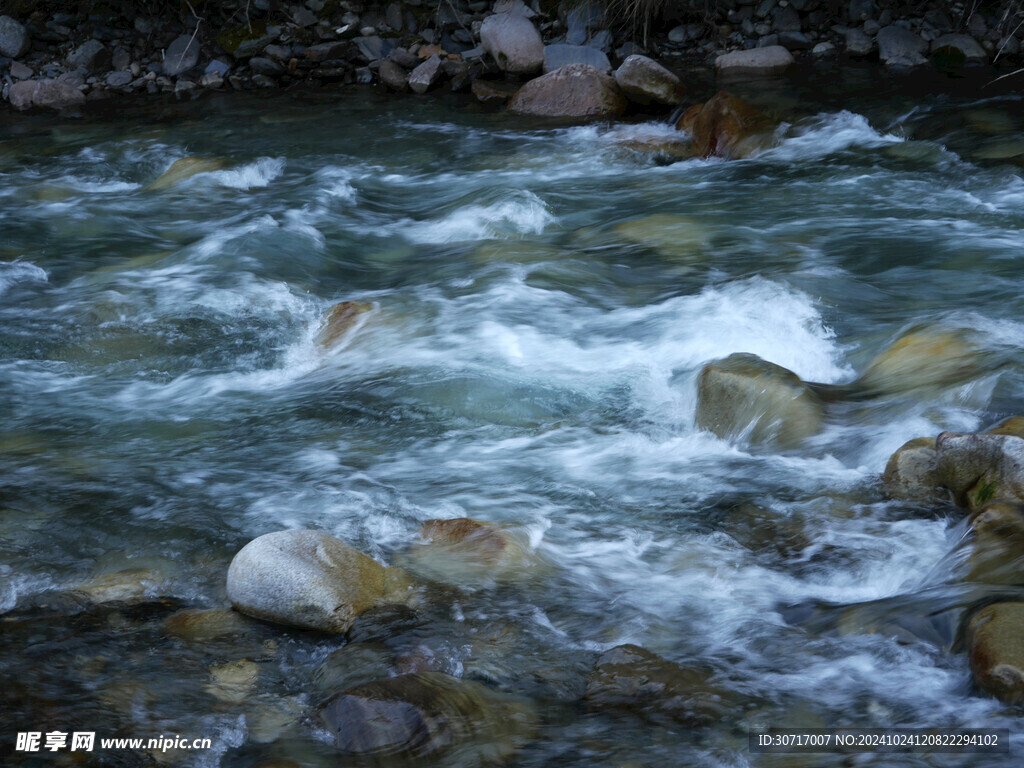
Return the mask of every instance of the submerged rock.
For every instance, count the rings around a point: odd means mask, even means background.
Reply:
[[[198,174],[219,171],[226,167],[227,161],[221,158],[184,157],[174,162],[169,169],[145,188],[150,191],[159,191],[170,187]]]
[[[255,622],[234,610],[216,609],[211,610],[187,609],[169,616],[163,623],[163,628],[168,634],[190,642],[206,642],[216,639],[246,633],[252,629]]]
[[[321,347],[328,348],[337,344],[355,325],[358,321],[360,316],[372,310],[372,305],[367,303],[349,301],[345,301],[334,305],[328,310],[327,318],[317,335],[315,341]]]
[[[696,423],[698,427],[712,432],[723,439],[739,439],[755,444],[772,444],[789,448],[819,431],[824,419],[824,407],[810,387],[791,371],[752,354],[738,353],[704,366],[698,377]]]
[[[635,54],[627,57],[613,75],[621,90],[630,100],[645,105],[654,102],[673,106],[680,102],[685,90],[679,78],[660,64],[643,55]]]
[[[514,113],[544,117],[610,117],[622,114],[625,110],[627,103],[615,80],[592,66],[584,64],[571,64],[530,81],[517,91],[508,104],[508,110]]]
[[[229,704],[240,704],[252,695],[259,679],[259,668],[257,664],[251,661],[244,659],[212,667],[210,671],[211,680],[205,687],[206,692],[220,701]]]
[[[428,578],[449,583],[458,583],[483,581],[499,581],[528,577],[542,564],[531,545],[526,531],[503,528],[491,523],[483,522],[470,518],[428,520],[421,526],[420,535],[424,541],[413,547],[407,555],[408,568]]]
[[[321,723],[333,734],[336,746],[343,754],[353,756],[395,756],[420,757],[442,753],[458,748],[461,755],[473,754],[473,765],[506,759],[534,735],[537,717],[528,703],[495,692],[478,683],[457,679],[438,672],[424,672],[371,682],[340,692],[319,707],[318,716]]]
[[[785,71],[795,63],[793,56],[786,48],[780,45],[772,45],[763,47],[723,54],[717,57],[715,61],[716,70],[722,75],[769,75]]]
[[[322,532],[309,530],[287,530],[264,535],[250,542],[233,559],[227,574],[227,595],[236,609],[247,615],[285,625],[337,633],[345,633],[357,615],[371,607],[392,603],[407,603],[414,597],[408,576],[398,569],[385,567],[341,541]]]
[[[688,725],[707,725],[721,720],[730,709],[725,695],[710,683],[711,671],[680,666],[636,645],[626,644],[613,648],[599,657],[588,680],[584,701],[591,709],[625,709],[649,717],[664,717]]]
[[[166,575],[153,569],[135,568],[95,576],[76,585],[72,591],[84,597],[88,602],[97,604],[108,603],[142,603],[159,596],[169,594],[171,590],[170,582]]]
[[[614,227],[615,234],[629,242],[648,247],[664,257],[685,261],[695,261],[704,257],[711,239],[711,230],[693,217],[670,214],[655,214],[650,216],[624,221]]]
[[[1024,704],[1024,602],[1003,602],[986,606],[973,617],[968,627],[968,641],[970,665],[974,681],[978,687],[1004,702],[1011,704]]]
[[[544,44],[539,33],[533,23],[522,15],[515,13],[499,13],[485,18],[479,31],[481,43],[485,52],[491,55],[501,70],[518,74],[528,74],[540,70],[544,62]]]
[[[705,158],[712,157],[735,159],[746,157],[770,146],[773,142],[772,133],[774,125],[770,118],[758,109],[727,92],[720,91],[691,115],[692,150],[694,155]]]

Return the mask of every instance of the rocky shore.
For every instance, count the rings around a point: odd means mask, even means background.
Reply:
[[[14,109],[77,110],[87,102],[128,94],[172,93],[184,98],[211,89],[249,89],[374,84],[393,91],[420,94],[436,89],[473,93],[482,103],[511,104],[513,111],[568,117],[621,114],[631,104],[641,109],[681,102],[685,89],[672,86],[658,94],[631,91],[629,83],[605,79],[636,55],[648,57],[670,71],[692,64],[716,66],[720,74],[774,73],[799,62],[844,57],[873,60],[898,70],[928,66],[955,73],[961,67],[993,63],[1014,68],[1020,57],[1019,11],[1009,4],[993,13],[965,4],[934,2],[909,9],[879,0],[722,0],[710,6],[667,5],[648,31],[615,20],[597,3],[508,0],[446,0],[438,5],[420,0],[384,3],[309,1],[295,4],[245,3],[216,17],[205,5],[185,14],[170,10],[156,17],[135,10],[118,15],[47,12],[45,3],[15,3],[0,19],[0,99]],[[537,76],[550,75],[567,66],[588,67],[583,78],[578,71],[554,99],[565,107],[537,105],[536,85],[524,93],[519,90]],[[581,94],[564,103],[564,91]]]

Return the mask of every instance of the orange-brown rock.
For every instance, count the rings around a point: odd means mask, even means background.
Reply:
[[[720,91],[702,106],[699,112],[692,117],[691,129],[693,140],[693,153],[700,157],[717,157],[732,159],[745,157],[760,149],[765,148],[770,142],[770,135],[774,126],[770,118],[755,107],[725,91]],[[688,118],[685,114],[681,123]]]
[[[507,108],[510,112],[541,117],[566,117],[571,118],[594,117],[613,117],[624,113],[628,102],[615,80],[594,67],[586,64],[570,64],[528,82],[513,96]]]
[[[695,104],[687,109],[676,123],[676,129],[683,131],[691,131],[697,116],[703,108],[704,104]]]
[[[491,555],[497,557],[505,550],[509,543],[506,535],[495,526],[469,518],[457,518],[453,519],[439,519],[426,521],[421,527],[420,532],[421,537],[434,543],[449,546],[465,546],[472,549],[477,556]]]
[[[316,338],[316,343],[323,347],[331,347],[354,326],[360,315],[371,310],[373,305],[365,303],[349,301],[344,301],[332,306],[329,311],[325,322]]]
[[[419,531],[423,541],[408,551],[404,565],[414,572],[436,581],[459,584],[524,579],[537,572],[543,561],[531,545],[528,532],[524,529],[504,527],[468,518],[430,520],[424,523]]]

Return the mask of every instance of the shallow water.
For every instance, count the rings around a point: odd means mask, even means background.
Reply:
[[[369,93],[214,97],[198,104],[140,105],[73,123],[38,117],[0,126],[0,610],[22,617],[0,635],[5,751],[15,731],[94,730],[100,735],[212,737],[214,749],[173,764],[247,766],[269,756],[311,766],[338,764],[328,743],[301,719],[324,696],[316,672],[343,640],[258,625],[239,638],[188,643],[165,632],[163,620],[179,607],[225,607],[224,576],[232,555],[252,537],[287,527],[323,529],[384,562],[400,561],[425,519],[467,516],[521,528],[544,566],[518,580],[469,579],[406,642],[433,653],[441,669],[533,700],[541,716],[539,736],[513,758],[514,766],[796,765],[746,750],[749,725],[999,727],[1024,735],[1018,713],[973,689],[957,626],[964,610],[1002,589],[968,583],[957,511],[886,502],[876,482],[889,455],[906,440],[946,429],[977,430],[1024,409],[1024,275],[1019,268],[1024,182],[1011,154],[1024,140],[1024,107],[1016,96],[988,97],[956,81],[934,96],[870,70],[843,70],[826,90],[804,79],[737,91],[783,117],[779,147],[741,162],[682,160],[637,145],[675,138],[659,123],[577,126],[526,124],[457,99],[384,99]],[[783,452],[721,440],[694,427],[696,373],[708,360],[750,351],[818,383],[850,383],[880,349],[912,328],[960,329],[987,355],[968,381],[833,407],[822,434]],[[718,726],[691,729],[580,709],[576,700],[596,653],[628,641],[679,662],[704,664],[742,703]],[[97,576],[130,568],[151,570],[144,607],[26,613],[19,607]],[[210,668],[244,658],[257,662],[260,678],[241,702],[210,694]],[[330,305],[345,299],[374,306],[335,348],[325,351],[314,340]],[[146,185],[186,156],[225,157],[228,166],[156,192]],[[887,765],[1012,765],[1009,755],[889,755]],[[146,765],[151,755],[124,750],[96,756],[97,764]],[[807,765],[855,764],[818,754]],[[473,645],[490,631],[503,639]]]

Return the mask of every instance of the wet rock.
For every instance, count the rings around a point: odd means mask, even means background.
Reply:
[[[360,316],[372,310],[371,304],[361,302],[345,301],[333,305],[328,311],[326,320],[317,335],[315,340],[316,344],[324,348],[329,348],[337,345],[352,330],[359,320]]]
[[[471,91],[478,101],[487,104],[502,104],[509,101],[518,89],[516,84],[503,81],[493,81],[476,78],[471,82]]]
[[[433,55],[414,69],[409,75],[408,80],[409,86],[415,93],[422,94],[427,92],[440,79],[442,72],[441,67],[442,61],[439,55]]]
[[[615,72],[614,77],[624,94],[632,101],[642,104],[648,104],[652,102],[670,105],[678,104],[685,90],[677,76],[649,58],[641,55],[632,55],[627,57]]]
[[[1024,501],[1024,439],[1012,435],[966,434],[943,432],[936,439],[936,467],[941,484],[952,492],[956,503],[973,511],[994,499]]]
[[[82,582],[73,587],[74,592],[83,596],[91,603],[140,603],[171,592],[170,583],[166,576],[158,571],[150,569],[136,568],[98,575]]]
[[[480,33],[482,47],[495,61],[500,69],[509,73],[528,74],[540,70],[544,62],[544,45],[540,35],[533,23],[523,16],[515,13],[494,14],[484,19]]]
[[[968,641],[970,665],[974,681],[977,686],[1004,702],[1011,704],[1024,704],[1024,602],[1003,602],[986,606],[973,617],[968,627]]]
[[[723,439],[740,440],[754,444],[769,444],[781,447],[791,447],[819,431],[825,418],[823,406],[810,387],[791,371],[750,354],[738,353],[704,366],[698,377],[696,423],[698,427],[712,432]]]
[[[627,102],[614,79],[589,65],[573,64],[537,78],[525,84],[512,98],[508,106],[509,112],[542,117],[611,117],[620,115],[625,110]]]
[[[378,73],[382,83],[392,90],[402,92],[408,90],[408,77],[406,71],[403,67],[391,60],[384,60],[381,63]]]
[[[61,111],[75,108],[84,104],[86,100],[84,94],[76,87],[69,83],[51,79],[20,81],[11,86],[9,93],[9,101],[16,109],[23,110],[31,108],[45,108]]]
[[[391,676],[393,672],[394,653],[381,642],[351,642],[330,654],[314,675],[313,683],[318,693],[325,695]]]
[[[0,16],[0,56],[16,59],[28,52],[31,41],[27,30],[21,23],[9,16]]]
[[[590,709],[625,709],[653,719],[667,718],[689,726],[707,725],[719,721],[728,713],[730,706],[722,692],[709,682],[713,674],[706,670],[682,667],[636,645],[626,644],[613,648],[599,657],[587,682],[584,700]]]
[[[973,537],[970,561],[969,581],[993,584],[1016,585],[1024,584],[1024,505],[1000,500],[984,504],[970,520]]]
[[[932,55],[938,65],[950,68],[958,67],[967,64],[981,64],[987,62],[988,55],[984,48],[973,38],[969,35],[963,34],[948,34],[931,41],[931,48]]]
[[[437,581],[456,583],[518,579],[527,578],[542,565],[530,542],[528,533],[524,530],[509,529],[470,518],[426,521],[421,527],[420,535],[424,542],[414,546],[407,556],[409,569]]]
[[[935,328],[909,332],[877,355],[853,385],[853,389],[861,394],[870,396],[889,395],[931,387],[943,388],[962,383],[975,376],[982,367],[983,359],[979,349],[968,341],[961,332]]]
[[[910,440],[893,453],[888,461],[882,478],[885,489],[889,496],[896,499],[925,501],[941,499],[945,494],[942,488],[937,468],[937,460],[935,448],[935,438],[922,437]]]
[[[670,214],[656,214],[649,216],[625,221],[616,225],[613,230],[616,236],[626,241],[649,248],[665,258],[688,263],[698,261],[704,258],[710,243],[712,232],[698,220],[692,217]]]
[[[112,58],[111,51],[98,40],[89,40],[74,50],[67,58],[68,65],[73,68],[83,68],[90,73],[101,72],[110,69]]]
[[[227,161],[221,158],[210,158],[186,157],[176,161],[160,176],[145,188],[150,191],[159,191],[170,187],[198,174],[214,172],[222,169],[227,166]]]
[[[250,542],[233,559],[227,574],[227,594],[234,607],[247,615],[285,625],[341,633],[346,632],[356,616],[369,608],[389,603],[408,603],[413,597],[409,578],[398,569],[385,567],[341,541],[322,532],[309,530],[287,530],[264,535]]]
[[[163,623],[164,631],[170,635],[191,642],[206,642],[220,638],[243,634],[253,629],[254,622],[236,611],[221,609],[210,610],[186,609],[169,616]]]
[[[880,59],[891,67],[913,67],[927,63],[927,59],[923,55],[928,47],[928,43],[917,34],[900,26],[890,25],[879,30],[876,37]]]
[[[203,688],[213,697],[227,704],[238,704],[243,702],[251,696],[257,684],[259,677],[259,668],[257,664],[245,659],[212,667],[210,671],[211,681]]]
[[[692,150],[696,156],[706,158],[714,156],[729,159],[744,158],[772,144],[771,132],[774,126],[771,120],[758,109],[725,91],[720,91],[693,115],[691,129],[693,139]]]
[[[418,66],[421,62],[420,58],[410,52],[404,48],[398,47],[388,53],[387,59],[405,69],[411,70]]]
[[[771,45],[742,51],[737,51],[718,56],[715,61],[715,67],[719,74],[724,76],[733,75],[770,75],[784,71],[794,64],[794,59],[791,53],[785,48],[779,45]]]
[[[316,63],[343,58],[350,47],[348,43],[344,41],[331,41],[310,46],[305,49],[304,56],[308,61]]]
[[[163,62],[163,74],[169,77],[175,77],[189,71],[199,63],[200,47],[198,36],[189,34],[183,34],[174,40],[165,51]]]
[[[600,50],[587,46],[559,44],[544,46],[544,55],[543,72],[548,73],[570,64],[588,64],[605,73],[610,73],[612,68],[607,56]]]
[[[495,692],[478,683],[460,680],[438,672],[426,672],[370,682],[341,692],[324,703],[318,710],[318,719],[333,736],[338,751],[351,756],[392,756],[421,757],[443,754],[456,748],[469,765],[505,760],[534,734],[537,717],[528,703]]]

